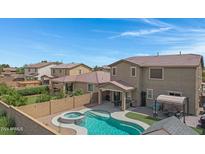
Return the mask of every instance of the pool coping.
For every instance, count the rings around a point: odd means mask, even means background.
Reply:
[[[149,127],[151,126],[141,121],[133,119],[131,119],[125,116],[128,112],[132,112],[127,110],[124,111],[120,111],[112,113],[110,113],[111,117],[117,120],[124,121],[124,122],[128,122],[136,124],[143,128],[145,130]],[[76,131],[76,135],[88,135],[88,130],[85,128],[74,124],[70,124],[60,123],[57,119],[64,114],[68,113],[69,112],[71,111],[67,111],[57,116],[52,119],[52,123],[56,126],[61,127],[74,129]],[[82,109],[76,112],[79,112],[83,114],[84,113],[87,111],[93,110],[89,108],[85,108],[83,109]]]

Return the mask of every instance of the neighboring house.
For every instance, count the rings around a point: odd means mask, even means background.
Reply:
[[[51,77],[51,67],[53,67],[57,65],[57,63],[53,62],[42,61],[42,62],[34,64],[31,64],[25,67],[25,78],[28,80],[41,80],[41,77],[46,75],[50,77]]]
[[[151,106],[157,97],[162,94],[166,95],[177,96],[184,96],[189,98],[189,113],[196,115],[199,113],[199,108],[202,91],[201,85],[202,83],[203,57],[199,55],[191,54],[181,54],[179,55],[168,55],[152,56],[132,57],[125,59],[120,60],[110,65],[111,69],[111,81],[107,83],[100,85],[100,93],[106,90],[110,92],[114,101],[120,101],[123,110],[125,110],[127,106],[127,100],[131,100],[133,106]]]
[[[104,66],[98,67],[97,66],[93,69],[96,71],[103,71],[110,72],[111,71],[111,67],[107,65],[102,65]]]
[[[8,77],[8,76],[12,76],[12,75],[16,74],[16,68],[13,68],[9,67],[7,68],[3,68],[2,73],[2,75]]]
[[[88,66],[84,64],[71,63],[69,64],[62,64],[55,66],[51,68],[51,75],[54,77],[71,76],[69,75],[78,75],[91,72],[92,70],[93,69]]]
[[[67,93],[77,90],[81,89],[83,92],[84,93],[95,93],[97,94],[99,90],[98,87],[101,84],[106,83],[110,81],[110,73],[102,71],[93,71],[95,72],[91,72],[79,75],[66,76],[57,78],[51,80],[51,89],[53,89],[55,91],[62,89]],[[110,96],[106,96],[106,93],[104,93],[104,96],[107,97],[108,100]]]
[[[191,128],[186,125],[187,124],[182,123],[179,119],[174,116],[167,118],[155,123],[143,132],[143,135],[199,135],[198,133]]]

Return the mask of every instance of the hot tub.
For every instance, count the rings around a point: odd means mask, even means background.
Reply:
[[[62,114],[58,119],[58,121],[62,123],[66,123],[71,124],[72,123],[77,124],[81,122],[84,118],[84,114],[83,114],[79,112],[71,111],[72,112],[67,112]]]

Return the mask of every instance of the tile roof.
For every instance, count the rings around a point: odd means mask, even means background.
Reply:
[[[63,64],[57,65],[51,68],[67,69],[70,69],[77,66],[82,65],[79,63],[71,63],[67,64]]]
[[[127,83],[123,81],[119,80],[117,81],[109,81],[108,84],[110,83],[122,89],[127,91],[128,90],[132,90],[135,88],[131,86]]]
[[[110,81],[110,73],[102,71],[94,71],[96,72],[92,72],[79,75],[66,76],[53,79],[50,81],[57,82],[81,82],[92,83],[97,84],[104,83]]]
[[[8,71],[15,72],[16,70],[16,68],[9,67],[7,68],[3,68],[3,71]]]
[[[172,66],[177,67],[182,66],[186,67],[193,66],[198,66],[201,62],[203,58],[201,55],[193,54],[179,54],[177,55],[168,55],[150,56],[139,56],[131,57],[124,59],[123,59],[112,64],[111,65],[115,64],[121,61],[127,61],[138,65],[142,67],[153,66]]]
[[[179,119],[174,116],[167,118],[155,123],[143,132],[144,135],[168,135],[166,134],[173,135],[199,135],[199,134],[185,124],[180,121]]]
[[[26,66],[26,68],[40,68],[48,66],[52,64],[55,64],[55,62],[39,62],[41,63],[31,64]]]

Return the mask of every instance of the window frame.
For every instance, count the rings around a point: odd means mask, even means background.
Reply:
[[[90,83],[88,83],[87,86],[87,91],[89,92],[94,92],[94,84]],[[89,89],[89,85],[92,85],[93,89],[92,87],[93,90],[91,91]]]
[[[162,67],[149,67],[149,80],[164,80],[164,68]],[[162,71],[162,78],[158,79],[160,78],[151,78],[151,69],[161,69]]]
[[[116,76],[117,72],[117,67],[112,67],[112,76]],[[113,74],[113,69],[115,69],[115,74]]]
[[[168,94],[169,96],[173,96],[173,95],[170,95],[170,93],[174,93],[175,94],[177,93],[181,95],[176,97],[182,97],[182,92],[179,91],[168,91]],[[174,96],[175,96],[175,95]]]
[[[147,89],[147,91],[146,98],[150,100],[153,100],[154,96],[154,90],[152,89]],[[150,98],[148,98],[148,91],[152,91],[152,97]]]
[[[131,66],[130,69],[130,75],[131,77],[136,77],[137,72],[137,68],[133,66]],[[132,71],[133,67],[135,70],[135,75],[133,76]]]

